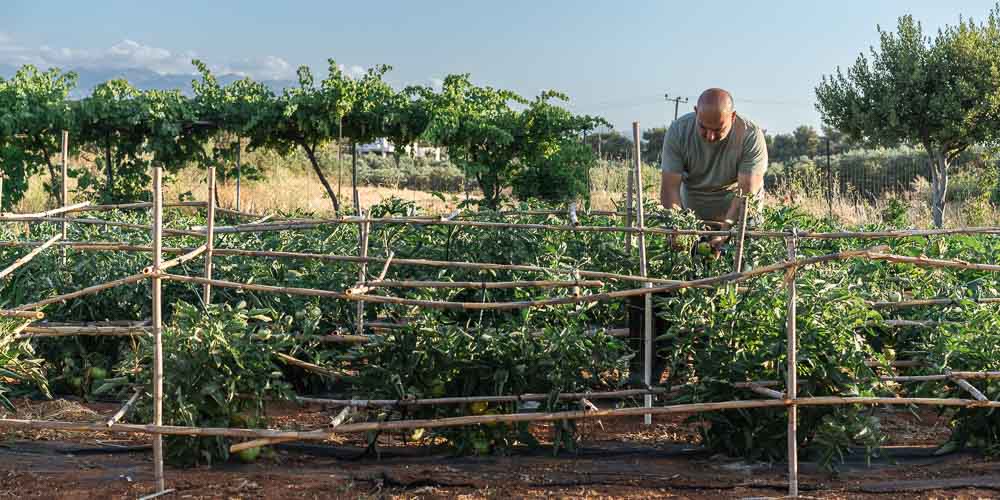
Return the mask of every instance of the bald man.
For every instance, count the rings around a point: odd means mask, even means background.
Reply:
[[[672,123],[663,142],[661,169],[661,202],[665,208],[689,208],[701,219],[725,230],[730,229],[739,215],[740,205],[737,194],[761,194],[768,160],[764,131],[748,119],[737,114],[731,94],[723,89],[711,88],[702,93],[693,113],[686,114]],[[709,241],[718,249],[724,243],[725,237],[716,237]]]
[[[689,208],[702,220],[722,230],[730,230],[739,216],[740,204],[737,194],[762,194],[764,177],[768,161],[765,138],[762,130],[751,121],[736,114],[731,94],[723,89],[714,88],[707,90],[700,96],[694,112],[680,117],[671,124],[663,143],[661,169],[661,202],[665,208]],[[632,359],[628,384],[635,386],[644,386],[642,361],[644,346],[642,342],[645,306],[643,297],[637,296],[628,301],[628,316],[630,337],[641,346],[638,355]],[[653,356],[652,379],[654,385],[660,381],[667,364],[662,356]],[[660,336],[667,328],[666,321],[657,313],[654,317],[654,336]],[[672,341],[657,342],[657,352],[672,352]],[[709,243],[718,251],[728,238],[719,236],[710,239]],[[679,376],[671,370],[671,379]]]

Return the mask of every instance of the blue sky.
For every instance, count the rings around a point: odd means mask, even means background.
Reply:
[[[570,94],[574,111],[605,116],[620,130],[629,129],[631,121],[639,120],[644,128],[664,124],[674,111],[664,100],[663,93],[694,97],[705,87],[720,86],[733,91],[738,110],[772,132],[787,132],[802,123],[819,126],[812,91],[822,76],[850,63],[877,40],[876,25],[893,28],[899,15],[912,14],[932,33],[943,24],[954,24],[962,16],[982,19],[994,4],[991,0],[847,0],[823,2],[781,0],[698,2],[635,0],[629,2],[565,1],[385,1],[353,2],[287,1],[200,1],[142,2],[117,0],[48,2],[5,0],[0,11],[0,64],[34,63],[64,67],[142,67],[162,73],[190,72],[189,58],[197,55],[218,71],[245,73],[257,78],[292,78],[297,65],[307,64],[321,71],[331,57],[353,70],[380,63],[395,67],[389,78],[394,84],[430,84],[450,73],[470,72],[477,83],[510,88],[530,97],[548,87]]]

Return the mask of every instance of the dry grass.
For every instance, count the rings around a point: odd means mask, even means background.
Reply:
[[[332,205],[323,188],[310,172],[278,166],[264,181],[245,181],[241,188],[242,210],[255,213],[287,212],[298,209],[325,215],[333,214]],[[830,207],[824,197],[805,197],[779,192],[768,194],[768,203],[785,204],[794,203],[813,215],[826,216],[830,214],[847,226],[855,226],[880,221],[892,197],[883,198],[874,203],[856,203],[853,199],[836,197]],[[462,193],[447,193],[443,201],[428,192],[361,185],[359,192],[361,207],[369,207],[393,196],[413,202],[424,212],[445,213],[455,208],[466,196]],[[969,200],[948,203],[945,214],[945,226],[950,227],[1000,225],[1000,212],[982,197]],[[593,209],[614,210],[624,197],[625,183],[620,170],[598,168],[594,172],[594,190],[591,194],[591,205]],[[167,182],[166,200],[176,201],[186,194],[194,199],[205,199],[206,188],[204,170],[188,167]],[[929,184],[917,182],[912,192],[900,198],[908,208],[908,217],[914,227],[923,228],[931,227],[931,213],[929,207]],[[42,188],[44,177],[40,175],[31,179],[26,197],[15,207],[18,212],[35,212],[54,206]],[[218,186],[222,206],[235,208],[235,182]],[[659,192],[654,173],[644,172],[644,196],[650,200],[658,200]],[[353,206],[350,182],[344,182],[339,186],[332,180],[343,207]],[[70,178],[70,189],[75,188],[75,180]]]

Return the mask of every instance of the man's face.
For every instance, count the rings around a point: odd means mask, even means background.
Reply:
[[[700,110],[696,107],[696,113],[699,133],[706,142],[713,143],[724,140],[728,135],[732,127],[735,112],[729,111],[721,111],[713,109]]]

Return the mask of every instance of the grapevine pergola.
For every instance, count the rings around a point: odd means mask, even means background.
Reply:
[[[788,418],[789,495],[798,495],[797,408],[828,405],[923,405],[1000,408],[1000,403],[986,397],[967,380],[1000,378],[1000,372],[951,372],[933,375],[881,377],[886,382],[952,381],[965,390],[970,398],[862,397],[797,397],[796,272],[802,267],[850,259],[880,260],[926,267],[967,269],[1000,273],[1000,265],[973,263],[889,254],[882,245],[799,259],[796,246],[800,239],[873,239],[966,234],[1000,234],[1000,227],[864,232],[749,231],[744,223],[732,231],[705,231],[645,227],[640,190],[636,190],[636,225],[602,227],[579,225],[574,204],[566,212],[568,225],[518,224],[456,220],[461,211],[435,217],[373,218],[365,215],[327,219],[264,221],[215,228],[215,213],[224,210],[215,206],[215,168],[208,169],[206,202],[163,203],[162,166],[153,166],[152,202],[112,205],[68,204],[64,176],[61,207],[36,214],[0,214],[0,222],[45,222],[62,224],[63,232],[43,242],[14,241],[0,243],[7,247],[35,247],[0,272],[1,279],[52,247],[94,251],[126,251],[151,253],[151,265],[130,276],[1,311],[0,316],[24,319],[14,333],[22,338],[84,335],[103,336],[151,335],[154,339],[153,386],[153,421],[147,425],[118,423],[140,397],[139,390],[105,424],[41,420],[0,419],[0,427],[90,432],[105,431],[153,435],[154,471],[157,492],[166,491],[161,436],[220,436],[249,439],[231,446],[231,451],[298,440],[325,441],[339,434],[384,430],[451,427],[499,423],[575,420],[644,415],[648,424],[652,415],[758,408],[787,408]],[[510,310],[607,301],[634,296],[645,296],[645,389],[559,394],[557,399],[581,402],[584,409],[576,411],[473,415],[433,419],[351,423],[342,423],[352,408],[463,404],[473,402],[515,402],[547,399],[548,394],[530,394],[395,400],[356,398],[345,400],[298,397],[298,401],[344,407],[332,428],[304,431],[234,428],[211,428],[163,425],[162,281],[167,280],[201,285],[208,304],[213,286],[270,293],[323,297],[357,303],[357,335],[329,335],[323,340],[334,343],[360,343],[368,340],[362,333],[365,303],[397,304],[428,308],[475,310]],[[774,272],[785,272],[787,353],[786,381],[731,382],[732,386],[759,394],[761,399],[653,406],[653,396],[678,391],[655,386],[650,378],[652,359],[652,294],[692,287],[720,287]],[[573,280],[501,282],[441,282],[384,280],[387,268],[402,265],[550,272],[554,269],[528,265],[441,261],[368,257],[367,237],[373,224],[444,225],[544,231],[615,232],[637,236],[641,271],[639,277],[591,270],[566,270]],[[645,235],[726,235],[736,237],[739,260],[744,236],[785,239],[788,260],[752,270],[686,281],[646,276]],[[357,285],[347,290],[324,290],[241,283],[211,278],[213,255],[321,260],[358,263],[362,268]],[[149,325],[118,322],[102,325],[51,325],[35,323],[44,317],[40,308],[146,279],[152,283],[152,317]],[[214,248],[215,234],[298,230],[341,224],[359,225],[361,237],[357,256]],[[583,287],[602,286],[600,279],[630,281],[643,285],[632,289],[538,300],[507,302],[454,302],[393,297],[372,293],[383,287],[457,287],[480,288]],[[64,240],[69,223],[117,226],[152,232],[152,246]],[[168,205],[206,209],[208,226],[180,230],[163,228],[163,209]],[[151,226],[68,216],[73,213],[102,211],[112,209],[151,209],[153,217]],[[645,395],[643,407],[598,409],[589,401]],[[195,248],[167,248],[162,245],[165,233],[204,237],[205,243]],[[951,298],[872,303],[873,307],[886,309],[951,304]],[[205,257],[205,277],[170,274],[169,269],[199,257]],[[276,354],[285,362],[321,374],[327,369],[283,354]],[[382,264],[382,272],[375,280],[368,279],[367,264]],[[392,328],[400,325],[368,323],[370,329]],[[916,361],[896,361],[894,367],[916,366]],[[902,327],[917,323],[890,319]],[[635,174],[640,169],[636,154]],[[164,261],[165,254],[178,255]]]

